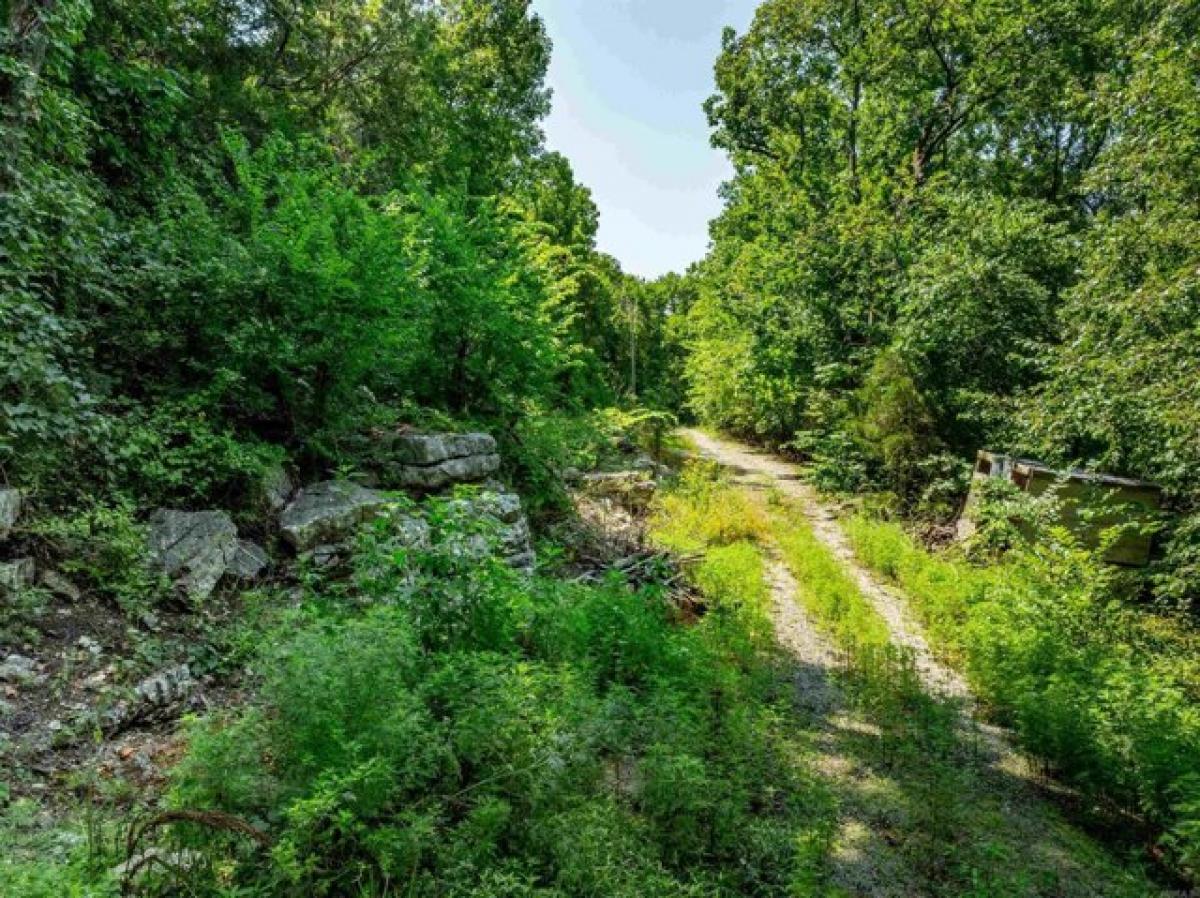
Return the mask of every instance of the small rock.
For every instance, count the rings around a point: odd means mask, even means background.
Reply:
[[[37,672],[37,663],[31,658],[14,653],[8,655],[0,665],[0,680],[9,683],[27,684],[37,682],[40,678]]]
[[[173,580],[177,590],[192,602],[199,602],[209,597],[224,574],[237,546],[237,530],[228,514],[220,511],[184,512],[160,509],[150,519],[149,550],[154,563]]]
[[[139,623],[146,629],[152,631],[157,631],[161,625],[159,618],[151,612],[144,612],[139,618]]]
[[[35,574],[35,564],[32,558],[22,558],[13,561],[5,562],[0,562],[0,592],[16,593],[32,585]]]
[[[94,657],[98,657],[102,652],[102,648],[100,644],[88,636],[84,635],[79,637],[76,644],[78,648],[86,651]]]
[[[0,493],[0,539],[7,538],[20,516],[23,499],[21,491],[10,488],[1,488]]]
[[[169,716],[192,696],[197,684],[191,676],[188,665],[184,664],[162,671],[140,682],[135,688],[131,700],[119,703],[105,715],[104,729],[110,735],[141,722]]]
[[[648,455],[642,454],[635,458],[631,466],[634,470],[647,472],[657,479],[662,479],[670,475],[671,469],[657,461]]]
[[[331,545],[321,545],[315,547],[303,556],[308,561],[317,568],[322,569],[328,568],[339,564],[339,550],[337,546]]]
[[[238,540],[233,555],[229,560],[227,568],[228,573],[242,580],[253,580],[260,576],[270,565],[270,559],[264,549],[252,542],[245,540]]]
[[[94,673],[85,679],[83,683],[84,687],[92,691],[99,691],[106,685],[109,679],[115,671],[115,667],[110,665]]]
[[[142,681],[135,688],[135,693],[142,703],[150,706],[161,707],[186,698],[196,686],[195,681],[191,678],[190,669],[186,663],[165,670]]]
[[[340,542],[350,536],[359,525],[375,518],[389,506],[391,500],[382,493],[362,487],[350,481],[328,481],[303,489],[283,512],[280,519],[281,530],[286,541],[300,552],[325,544]]]
[[[46,569],[39,574],[38,581],[40,585],[53,595],[73,603],[81,600],[83,594],[70,580],[56,570]]]

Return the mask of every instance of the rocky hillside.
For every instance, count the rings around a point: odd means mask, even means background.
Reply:
[[[262,482],[263,516],[250,525],[255,539],[246,538],[227,511],[158,509],[145,514],[145,556],[149,574],[162,581],[163,601],[132,616],[99,602],[86,590],[85,560],[57,553],[53,544],[23,531],[21,491],[0,490],[3,534],[0,588],[11,609],[0,635],[0,680],[4,689],[0,718],[0,750],[11,773],[9,794],[52,797],[82,773],[125,778],[141,786],[159,785],[179,746],[174,728],[179,716],[236,701],[244,679],[234,660],[221,656],[250,591],[300,603],[309,577],[344,577],[358,540],[373,530],[387,530],[386,552],[436,551],[480,561],[494,555],[527,575],[536,565],[531,532],[519,497],[494,478],[501,465],[496,443],[489,434],[409,433],[390,434],[378,447],[379,468],[371,488],[352,480],[331,480],[295,487],[284,469],[271,470]]]

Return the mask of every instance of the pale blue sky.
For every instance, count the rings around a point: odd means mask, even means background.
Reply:
[[[713,68],[725,24],[745,31],[758,0],[533,0],[533,7],[542,17],[555,46],[548,83],[554,89],[553,110],[545,126],[549,146],[569,157],[578,180],[591,189],[600,211],[599,247],[617,258],[629,273],[650,277],[683,269],[706,254],[709,222],[722,208],[716,190],[732,172],[722,153],[711,148],[702,102],[713,92]]]

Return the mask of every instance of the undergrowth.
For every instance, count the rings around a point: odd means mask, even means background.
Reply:
[[[845,650],[881,649],[890,642],[886,624],[862,594],[844,567],[820,542],[799,510],[778,504],[770,517],[770,532],[800,587],[799,597],[809,615],[824,629],[828,631],[839,647]]]
[[[5,847],[0,853],[0,896],[7,898],[117,898],[118,882],[107,872],[106,865],[112,860],[102,849],[103,834],[99,832],[98,818],[82,815],[81,825],[67,828],[52,825],[50,816],[29,799],[20,799],[0,808],[0,843]],[[0,782],[0,797],[7,798],[5,785]]]
[[[695,625],[683,626],[662,588],[632,590],[619,580],[595,587],[544,578],[525,579],[497,563],[481,565],[423,553],[389,552],[376,533],[355,568],[373,570],[374,593],[343,596],[320,582],[262,652],[260,696],[250,709],[197,721],[171,793],[172,807],[231,813],[265,833],[268,850],[235,835],[174,826],[164,844],[203,850],[189,886],[199,895],[689,896],[810,894],[832,827],[831,797],[806,769],[793,720],[776,701],[767,589],[757,548],[741,539],[715,539],[693,573],[709,610]],[[388,564],[403,567],[403,577],[380,576]]]
[[[1173,869],[1191,877],[1200,863],[1200,706],[1195,686],[1200,657],[1179,624],[1116,600],[1108,582],[1111,572],[1090,553],[1047,540],[1035,551],[1016,551],[998,567],[982,568],[928,553],[896,525],[857,517],[846,528],[856,552],[865,564],[903,587],[940,650],[961,661],[978,696],[1054,774],[1082,790],[1102,807],[1133,813],[1159,831],[1159,848]]]

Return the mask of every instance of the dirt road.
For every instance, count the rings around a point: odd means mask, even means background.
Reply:
[[[777,639],[794,662],[795,705],[810,721],[816,767],[839,797],[839,829],[828,876],[836,894],[887,898],[944,894],[955,865],[966,865],[975,884],[972,895],[1084,896],[1156,894],[1158,890],[1111,858],[1105,849],[1063,817],[1059,800],[1068,792],[1044,780],[1003,731],[980,720],[965,678],[936,657],[902,594],[876,578],[857,560],[832,508],[802,479],[800,468],[768,452],[697,430],[683,432],[705,457],[734,472],[734,481],[751,490],[775,490],[803,513],[818,540],[838,559],[886,624],[893,644],[909,649],[924,690],[956,710],[958,750],[939,758],[923,758],[919,749],[900,763],[878,751],[883,733],[871,715],[848,703],[838,683],[845,658],[807,614],[799,598],[800,585],[774,545],[764,544]]]
[[[769,453],[697,430],[689,430],[684,433],[705,456],[735,471],[747,485],[769,485],[796,502],[809,520],[816,535],[831,551],[853,577],[862,593],[871,603],[888,626],[894,644],[911,649],[921,680],[932,693],[952,698],[967,699],[971,696],[965,679],[936,658],[922,632],[902,598],[858,562],[833,512],[801,477],[799,468]]]

